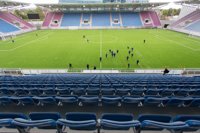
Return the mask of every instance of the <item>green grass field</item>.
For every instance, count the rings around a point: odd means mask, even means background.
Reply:
[[[166,30],[150,29],[136,29],[134,30],[44,30],[28,33],[17,37],[14,44],[11,40],[4,41],[0,41],[0,68],[36,68],[41,69],[46,68],[50,69],[53,68],[58,69],[67,68],[69,63],[71,63],[75,69],[85,69],[87,63],[93,68],[94,64],[99,69],[127,69],[128,63],[130,63],[132,68],[140,68],[144,69],[149,68],[162,68],[166,67],[171,68],[200,68],[200,38],[194,38],[187,35]],[[128,47],[134,47],[134,56],[129,58],[129,61],[125,60],[128,55]],[[119,50],[119,52],[114,59],[109,53],[109,49],[116,51]],[[140,64],[136,66],[136,60],[140,59]],[[100,64],[99,58],[101,55],[103,59]],[[104,57],[108,52],[108,58]],[[146,41],[145,45],[143,42],[144,38]],[[89,43],[86,42],[88,38]],[[85,40],[83,37],[85,35]],[[38,38],[36,35],[37,32]]]

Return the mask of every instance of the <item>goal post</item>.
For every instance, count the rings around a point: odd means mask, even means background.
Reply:
[[[16,34],[14,33],[10,33],[12,34],[0,34],[0,40],[4,40],[3,41],[11,39],[16,38]]]

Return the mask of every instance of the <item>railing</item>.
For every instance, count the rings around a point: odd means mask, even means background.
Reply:
[[[163,69],[108,69],[106,70],[102,69],[94,70],[74,69],[0,69],[0,75],[25,75],[42,74],[58,74],[75,73],[83,73],[81,74],[88,73],[124,73],[141,74],[161,74],[163,73]],[[177,75],[200,76],[200,68],[188,68],[186,69],[169,69],[169,74],[173,75]]]

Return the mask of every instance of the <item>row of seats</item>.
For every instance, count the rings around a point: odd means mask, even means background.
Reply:
[[[86,88],[88,89],[80,88],[60,88],[62,89],[55,88],[57,89],[49,88],[32,88],[28,89],[16,88],[10,88],[6,89],[6,88],[3,89],[4,88],[0,89],[0,96],[58,96],[75,95],[79,95],[77,96],[84,95],[95,95],[99,96],[104,95],[116,95],[125,96],[123,95],[142,96],[150,95],[159,96],[200,96],[200,89],[156,89],[143,89],[139,88],[135,89],[121,88],[116,89],[110,88],[98,89],[100,88]]]
[[[34,112],[29,114],[29,117],[21,113],[0,113],[0,127],[13,128],[18,129],[20,133],[24,133],[29,132],[32,128],[45,129],[43,130],[54,129],[58,132],[56,133],[61,133],[67,130],[78,130],[95,131],[95,129],[99,133],[103,130],[131,130],[138,133],[143,130],[156,131],[161,131],[165,129],[174,132],[179,131],[177,132],[190,131],[198,131],[200,128],[200,115],[179,115],[173,118],[171,115],[147,114],[139,115],[138,119],[131,114],[106,113],[102,114],[98,120],[95,113],[84,113],[80,112],[66,113],[64,120],[59,113],[55,112]]]
[[[117,96],[104,96],[100,97],[96,96],[78,96],[80,97],[73,95],[75,96],[68,96],[62,97],[58,96],[54,97],[12,97],[3,96],[5,97],[0,97],[0,104],[3,105],[9,105],[13,104],[18,105],[24,105],[22,106],[29,105],[35,105],[39,106],[50,105],[56,105],[60,106],[68,104],[73,105],[86,106],[84,105],[103,106],[112,106],[110,105],[116,106],[120,106],[124,105],[124,106],[128,105],[135,106],[139,106],[168,107],[168,106],[175,107],[199,107],[200,105],[200,97],[162,97],[156,96],[158,97],[148,96],[144,97],[124,96],[123,97]]]
[[[24,83],[27,81],[23,81],[23,83],[16,81],[15,83],[2,81],[4,83],[0,83],[0,88],[13,88],[11,87],[20,88],[41,88],[76,88],[74,87],[81,88],[116,88],[114,89],[121,88],[127,88],[131,89],[134,88],[151,89],[164,89],[162,88],[171,89],[199,89],[200,87],[200,83],[170,83],[166,82],[162,83],[163,82],[153,83],[154,82],[150,83],[143,82],[129,83],[117,84],[103,83],[105,84],[95,83],[96,84],[77,83],[71,84],[73,83],[28,83],[30,82]]]

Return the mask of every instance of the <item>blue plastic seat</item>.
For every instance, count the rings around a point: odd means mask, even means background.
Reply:
[[[144,101],[144,98],[142,97],[129,96],[125,96],[122,98],[122,102],[124,105],[137,106],[142,106]]]
[[[9,105],[13,103],[12,99],[10,97],[6,96],[1,96],[0,99],[0,105]]]
[[[97,96],[90,96],[84,95],[86,96],[81,96],[78,98],[80,103],[79,104],[80,106],[87,105],[93,105],[98,106],[99,102],[99,97]]]
[[[144,89],[132,89],[131,91],[131,95],[134,96],[144,96],[144,94],[146,90]]]
[[[85,95],[85,89],[83,88],[70,88],[70,92],[71,91],[73,95],[79,95],[77,96]]]
[[[170,97],[169,99],[164,106],[171,106],[176,107],[180,107],[184,106],[185,101],[186,101],[190,100],[191,102],[191,98],[177,97]]]
[[[56,121],[61,118],[60,114],[55,112],[33,112],[35,113],[30,113],[29,116],[30,120],[22,119],[20,119],[18,118],[13,121],[13,124],[18,127],[21,131],[25,132],[29,132],[30,129],[35,127],[39,129],[57,129],[57,126]]]
[[[190,92],[190,90],[186,89],[180,89],[180,91],[179,89],[175,95],[178,96],[182,96],[186,97],[189,96]]]
[[[33,112],[29,114],[29,118],[34,121],[35,120],[42,120],[49,119],[54,120],[54,123],[49,125],[50,126],[45,126],[41,128],[50,129],[55,129],[56,127],[56,121],[61,118],[61,115],[59,113],[55,112]]]
[[[66,115],[66,119],[60,119],[57,121],[58,129],[60,133],[65,132],[62,130],[66,128],[63,127],[67,127],[71,129],[72,130],[96,130],[97,128],[97,121],[96,114],[92,113],[81,113],[77,112],[75,113],[67,113]]]
[[[114,95],[115,93],[115,89],[111,88],[105,88],[101,89],[101,94],[104,95]]]
[[[170,131],[170,132],[174,132],[179,131],[183,129],[188,127],[188,124],[185,122],[179,122],[181,121],[177,122],[161,122],[149,120],[144,120],[141,124],[143,129],[144,128],[155,128],[164,129],[162,130],[166,129]]]
[[[161,90],[159,89],[148,89],[147,91],[146,89],[145,95],[151,95],[154,96],[152,95],[156,96],[160,94]]]
[[[122,96],[129,95],[130,95],[130,90],[132,89],[119,88],[117,89],[116,90],[116,95]]]
[[[15,93],[12,95],[19,96],[27,96],[29,93],[29,91],[25,89],[19,88],[15,89],[13,89]]]
[[[31,96],[38,96],[42,95],[43,91],[37,88],[31,88],[29,89],[28,89],[30,97]]]
[[[76,95],[73,95],[69,96],[56,96],[55,98],[58,105],[59,106],[61,106],[67,104],[73,105],[77,105],[78,101],[78,97]]]
[[[178,90],[172,89],[167,89],[160,92],[161,97],[162,96],[174,96],[175,94]]]
[[[42,95],[47,96],[55,96],[57,93],[55,89],[53,88],[42,88],[41,91],[42,89],[43,93]]]
[[[62,96],[67,96],[71,94],[70,89],[66,88],[56,88],[55,90],[57,93],[57,95]]]
[[[13,97],[11,98],[14,103],[18,105],[24,105],[22,106],[27,105],[34,105],[35,104],[33,98],[31,97]]]
[[[146,97],[144,101],[144,106],[151,106],[160,107],[165,105],[169,99],[170,98],[164,97]]]
[[[19,118],[28,119],[27,116],[21,113],[15,113],[11,112],[13,113],[0,113],[0,127],[12,128],[16,128],[17,127],[13,124],[13,120],[16,118]]]
[[[15,93],[14,90],[13,90],[6,88],[1,88],[0,91],[0,95],[3,96],[9,96],[14,94]]]
[[[129,130],[130,128],[134,128],[140,126],[140,122],[138,120],[134,120],[132,114],[119,114],[115,113],[113,114],[109,113],[105,113],[104,115],[103,113],[100,119],[100,125],[101,129],[108,130]]]
[[[186,106],[193,107],[200,107],[200,98],[193,98],[193,99],[190,103],[186,104]]]
[[[121,106],[121,102],[122,98],[119,96],[102,96],[101,100],[102,104],[103,105],[107,105],[108,106],[112,105],[117,106]]]
[[[147,114],[143,114],[145,115],[140,115],[138,118],[138,119],[142,124],[143,122],[142,126],[138,129],[139,133],[141,130],[158,131],[162,131],[163,129],[163,127],[149,126],[143,123],[144,121],[148,120],[164,123],[169,123],[171,120],[171,116],[169,115],[157,115]]]
[[[100,89],[98,88],[87,88],[86,90],[86,94],[89,95],[94,95],[99,96],[100,94]]]
[[[178,116],[174,117],[173,122],[181,121],[182,122],[186,122],[187,125],[188,123],[188,127],[186,128],[181,129],[181,132],[192,132],[196,131],[200,129],[200,115],[176,115]]]
[[[39,105],[43,106],[47,104],[57,104],[55,98],[53,97],[35,97],[37,96],[33,97],[34,102],[39,106]]]

